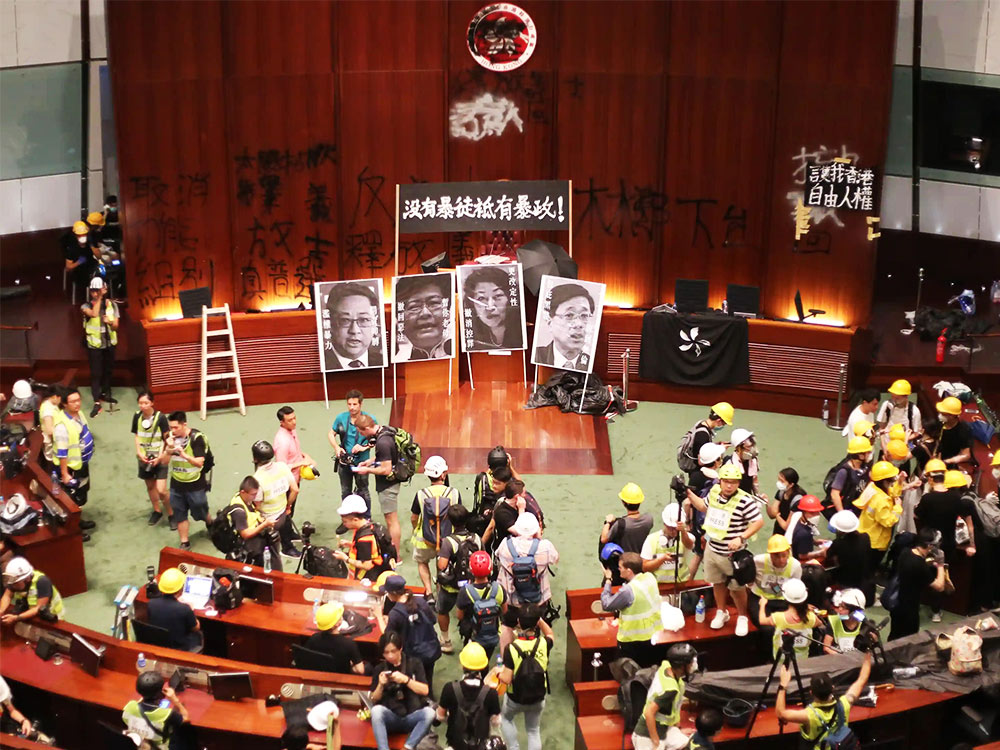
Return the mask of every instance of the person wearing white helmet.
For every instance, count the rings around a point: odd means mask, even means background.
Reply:
[[[454,504],[462,504],[462,499],[459,490],[448,485],[448,465],[443,457],[436,455],[429,457],[424,463],[424,473],[430,481],[429,486],[421,489],[415,493],[411,506],[411,516],[413,551],[413,558],[417,565],[419,575],[424,587],[425,597],[432,603],[434,590],[430,570],[430,562],[436,559],[443,540],[452,533],[451,525],[447,518],[447,510]]]
[[[766,599],[761,599],[759,605],[759,622],[762,627],[774,627],[773,643],[773,656],[777,657],[782,648],[782,639],[785,632],[789,631],[794,634],[792,646],[797,658],[807,658],[814,629],[819,625],[819,620],[807,603],[808,591],[805,583],[798,578],[790,578],[783,583],[782,590],[783,599],[788,603],[788,608],[783,612],[776,612],[769,615],[766,610]]]
[[[643,560],[643,572],[652,572],[658,581],[663,582],[686,581],[690,579],[690,552],[694,547],[694,536],[687,530],[686,517],[680,504],[672,503],[664,508],[661,515],[663,525],[662,530],[655,531],[647,536],[642,546],[640,554]]]
[[[834,514],[829,521],[830,529],[837,534],[827,551],[825,562],[830,568],[831,583],[843,589],[860,589],[871,600],[874,596],[874,574],[870,567],[871,547],[869,535],[858,532],[859,519],[852,511],[845,509]]]
[[[759,495],[759,473],[758,452],[754,432],[743,428],[737,428],[732,431],[731,442],[733,452],[729,460],[732,464],[739,466],[742,472],[742,478],[740,482],[740,489],[749,494]]]
[[[4,589],[0,604],[0,621],[7,625],[34,617],[41,612],[57,619],[62,619],[64,611],[62,597],[47,575],[36,569],[24,558],[18,556],[10,559],[4,568],[2,578]]]
[[[832,654],[840,652],[855,651],[854,641],[860,630],[861,624],[865,618],[866,597],[860,590],[852,588],[834,592],[832,599],[834,611],[827,616],[828,626],[828,633],[823,637],[824,653]]]
[[[343,499],[337,511],[341,518],[343,529],[338,529],[338,534],[346,530],[351,532],[351,540],[342,540],[339,545],[347,550],[339,549],[332,554],[337,558],[345,562],[348,568],[348,578],[355,580],[367,579],[374,582],[382,572],[392,569],[394,561],[383,559],[371,525],[367,518],[368,506],[364,499],[358,495],[352,494]]]
[[[90,366],[93,406],[89,417],[94,418],[101,412],[101,399],[113,405],[118,401],[112,396],[111,381],[114,364],[120,316],[117,304],[107,296],[107,286],[99,275],[91,280],[89,287],[89,301],[81,305],[83,324]]]

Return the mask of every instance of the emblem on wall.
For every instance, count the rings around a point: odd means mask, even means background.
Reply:
[[[470,53],[477,63],[489,70],[497,72],[511,71],[523,65],[531,56],[537,43],[537,31],[533,20],[522,8],[510,3],[494,3],[484,7],[477,12],[469,24],[467,42]]]

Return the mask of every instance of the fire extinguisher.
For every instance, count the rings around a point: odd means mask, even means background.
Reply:
[[[947,341],[946,334],[947,328],[944,328],[937,339],[936,354],[936,362],[940,364],[944,362],[944,357]]]

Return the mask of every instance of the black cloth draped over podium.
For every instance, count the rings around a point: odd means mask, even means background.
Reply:
[[[646,380],[663,381],[684,385],[705,386],[730,386],[748,384],[750,380],[748,326],[747,319],[723,314],[679,314],[649,311],[643,316],[639,369],[640,377]]]

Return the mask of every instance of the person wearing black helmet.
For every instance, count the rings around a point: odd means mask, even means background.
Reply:
[[[184,725],[190,722],[188,711],[171,687],[165,684],[164,676],[155,671],[147,671],[140,674],[136,681],[136,690],[142,699],[129,701],[123,709],[121,717],[127,728],[126,733],[147,742],[153,750],[167,750],[170,744],[170,738]]]
[[[642,713],[633,731],[632,739],[634,750],[679,750],[688,746],[689,737],[680,730],[680,708],[683,701],[685,689],[685,678],[697,671],[697,652],[688,642],[671,645],[667,652],[667,658],[661,665],[653,677]]]
[[[253,476],[259,483],[262,500],[260,511],[265,520],[273,521],[274,527],[279,533],[283,554],[293,557],[298,557],[302,554],[293,544],[293,529],[291,521],[291,511],[299,491],[298,483],[294,475],[287,465],[275,459],[274,450],[270,443],[264,440],[259,440],[252,445],[252,456],[255,469]]]

